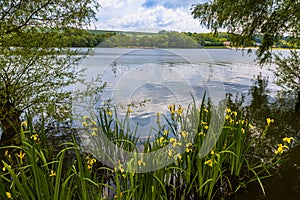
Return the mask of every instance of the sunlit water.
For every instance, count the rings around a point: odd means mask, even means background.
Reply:
[[[224,49],[170,49],[166,50],[160,49],[138,49],[98,48],[94,50],[94,55],[82,61],[80,67],[86,69],[85,73],[89,81],[98,74],[102,75],[102,83],[108,83],[100,97],[92,106],[94,108],[100,107],[108,100],[112,99],[111,105],[119,105],[117,109],[121,119],[127,110],[126,105],[133,103],[138,106],[131,107],[130,122],[132,127],[138,126],[138,136],[148,136],[149,132],[152,128],[156,128],[157,111],[169,118],[168,105],[173,104],[179,105],[186,107],[195,99],[199,104],[205,92],[212,100],[214,105],[218,105],[228,92],[234,95],[246,95],[244,106],[253,103],[250,90],[259,75],[269,81],[266,90],[268,90],[268,102],[276,101],[277,92],[283,89],[275,84],[273,73],[268,68],[274,68],[274,66],[264,66],[262,68],[255,63],[255,53],[247,54],[246,52]],[[300,199],[299,195],[300,191],[299,186],[300,185],[299,160],[300,151],[298,147],[291,151],[290,160],[275,176],[264,181],[267,197],[263,196],[261,190],[258,185],[250,185],[248,190],[233,197],[233,199],[281,199],[286,196],[289,199]],[[297,119],[292,115],[286,114],[289,116],[281,115],[280,107],[277,111],[278,115],[269,117],[276,117],[277,123],[272,134],[280,141],[281,133],[286,131],[287,134],[296,133],[300,130],[291,126],[297,127]],[[144,106],[139,106],[139,102],[147,100]],[[79,110],[84,114],[88,114],[87,110]],[[284,54],[289,52],[284,50]],[[123,104],[123,109],[119,106]],[[286,193],[290,188],[290,193]]]
[[[239,94],[247,95],[257,75],[261,74],[270,79],[270,83],[268,87],[271,99],[280,88],[273,81],[273,74],[268,69],[268,67],[261,68],[254,63],[255,53],[247,54],[241,51],[222,49],[170,49],[166,50],[160,49],[140,49],[96,48],[93,54],[81,63],[81,67],[86,69],[86,75],[90,80],[98,74],[101,74],[103,83],[105,82],[107,85],[100,99],[94,106],[99,107],[112,98],[112,105],[123,105],[123,109],[119,108],[118,112],[121,118],[124,116],[127,109],[126,105],[133,103],[136,105],[131,107],[130,121],[133,127],[138,126],[139,128],[137,132],[137,136],[148,136],[149,132],[153,128],[157,128],[157,112],[168,117],[168,105],[172,104],[179,105],[185,108],[192,103],[194,98],[199,104],[205,92],[212,100],[215,106],[225,98],[226,93]],[[245,104],[249,103],[251,97],[247,96]],[[146,102],[143,106],[139,106],[139,102]]]

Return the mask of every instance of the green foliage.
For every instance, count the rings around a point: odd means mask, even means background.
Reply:
[[[86,30],[74,29],[72,29],[68,31],[65,31],[65,37],[67,37],[68,41],[69,41],[67,45],[73,47],[96,47],[100,44],[107,38],[114,36],[117,33],[99,33]]]
[[[277,65],[276,70],[275,68],[274,72],[277,78],[277,83],[282,86],[293,91],[300,91],[300,71],[299,67],[300,65],[300,61],[299,56],[300,58],[300,53],[297,51],[291,51],[291,55],[284,57],[279,55],[275,56],[275,62]]]
[[[79,72],[76,72],[75,67],[80,58],[73,56],[77,53],[68,48],[68,41],[64,33],[71,28],[81,28],[95,19],[95,10],[99,6],[96,0],[66,0],[54,1],[50,0],[34,1],[29,0],[21,1],[17,1],[3,0],[0,5],[0,103],[0,124],[3,131],[1,143],[11,138],[19,131],[21,114],[25,111],[33,114],[42,113],[55,118],[64,118],[67,116],[71,99],[71,91],[67,91],[66,88],[75,82],[79,80]]]
[[[174,152],[166,152],[174,163],[155,171],[143,173],[135,173],[129,169],[131,165],[124,165],[116,161],[114,169],[104,166],[91,155],[84,153],[73,138],[73,142],[61,142],[56,144],[56,149],[52,149],[44,129],[37,132],[28,119],[28,124],[24,123],[21,131],[22,147],[16,146],[1,147],[6,150],[1,164],[0,181],[0,195],[5,199],[8,193],[15,199],[121,199],[219,199],[246,187],[248,183],[255,181],[259,184],[264,192],[264,188],[261,180],[270,176],[269,170],[273,168],[282,158],[272,152],[266,161],[258,156],[264,143],[264,138],[257,137],[257,132],[253,135],[251,125],[242,112],[238,112],[227,109],[225,126],[219,140],[207,156],[200,157],[199,152],[204,141],[210,125],[209,119],[211,115],[209,105],[202,103],[200,107],[193,107],[183,112],[182,108],[170,107],[171,118],[167,124],[162,124],[155,140],[147,140],[142,144],[145,152],[154,151],[168,145],[181,145],[184,150],[182,156]],[[137,139],[131,136],[128,120],[130,116],[130,111],[124,121],[117,119],[117,113],[113,113],[111,108],[104,108],[100,113],[97,122],[90,117],[84,117],[83,122],[84,129],[80,128],[93,138],[100,136],[100,132],[105,134],[110,140],[120,147],[129,151],[136,151],[138,147]],[[188,126],[190,118],[199,119],[195,123],[200,125],[196,133],[193,144],[185,144],[184,142],[192,133]],[[146,160],[138,162],[140,167],[147,167],[148,162]],[[183,143],[174,142],[174,137],[183,137]],[[174,131],[179,122],[183,130]],[[271,125],[267,123],[266,130]]]
[[[241,0],[237,1],[233,0],[215,0],[209,2],[197,4],[192,7],[192,14],[194,18],[199,19],[201,24],[210,29],[216,32],[220,29],[225,29],[231,36],[232,45],[238,47],[247,47],[253,45],[253,38],[259,45],[257,53],[258,59],[261,64],[268,62],[272,62],[272,54],[270,50],[273,47],[280,47],[299,48],[300,44],[300,29],[299,25],[300,15],[300,5],[299,1],[289,0],[257,0]],[[283,86],[287,86],[291,89],[298,88],[297,84],[291,82],[297,81],[298,77],[299,67],[292,69],[286,65],[287,63],[291,64],[291,60],[296,62],[291,66],[297,66],[297,58],[300,53],[291,53],[292,56],[297,56],[294,58],[282,58],[282,61],[279,61],[279,56],[275,54],[275,62],[278,66],[276,74],[279,83]],[[293,73],[292,77],[289,73]]]
[[[148,48],[146,47],[155,48],[198,48],[199,46],[198,44],[193,38],[189,37],[182,33],[161,31],[157,34],[129,33],[118,33],[114,36],[106,39],[100,46],[101,47],[139,47]]]
[[[266,59],[269,54],[267,50],[275,43],[279,41],[280,37],[287,32],[293,39],[293,44],[299,47],[299,34],[300,6],[299,2],[292,0],[271,0],[267,1],[261,0],[262,1],[250,0],[252,1],[241,0],[237,1],[233,0],[228,1],[222,0],[215,0],[210,2],[194,5],[192,9],[192,14],[194,18],[199,19],[201,24],[214,31],[221,29],[226,29],[229,33],[234,34],[233,41],[234,46],[239,46],[244,47],[251,46],[251,42],[256,34],[262,35],[262,42],[258,54],[258,58]]]
[[[187,35],[191,37],[195,40],[202,46],[225,46],[229,44],[226,44],[230,42],[229,37],[230,36],[226,33],[220,33],[216,34],[210,33],[184,33]],[[225,45],[224,44],[225,42]]]

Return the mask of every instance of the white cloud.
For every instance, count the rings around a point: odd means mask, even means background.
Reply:
[[[145,31],[152,30],[156,31],[164,29],[164,30],[185,31],[195,32],[208,31],[205,29],[200,27],[199,22],[192,17],[190,13],[189,7],[168,8],[160,4],[160,5],[155,6],[147,8],[142,6],[145,0],[108,0],[103,4],[100,3],[102,7],[98,16],[100,21],[96,23],[97,29],[112,30],[140,31]]]

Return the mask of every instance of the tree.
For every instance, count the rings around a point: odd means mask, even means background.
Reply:
[[[290,56],[286,57],[286,58],[281,55],[276,55],[275,58],[275,62],[277,65],[276,70],[275,68],[274,72],[277,78],[277,83],[286,88],[286,89],[290,89],[294,91],[299,91],[300,89],[300,59],[299,55],[296,51],[292,51]]]
[[[80,28],[91,23],[95,18],[95,12],[99,5],[96,0],[2,0],[0,4],[0,109],[0,123],[2,130],[1,144],[7,143],[20,131],[22,113],[29,112],[32,114],[51,115],[58,117],[63,117],[71,99],[71,92],[66,89],[70,85],[79,80],[79,72],[76,72],[75,68],[79,58],[74,55],[77,53],[66,47],[70,42],[64,35],[70,30],[74,28]]]
[[[284,36],[289,35],[288,43],[292,46],[299,48],[300,44],[300,1],[290,0],[215,0],[201,4],[193,5],[192,10],[192,14],[195,19],[199,19],[201,24],[210,29],[216,32],[220,29],[225,29],[231,36],[232,45],[234,46],[243,47],[252,46],[253,39],[257,38],[258,35],[261,36],[261,44],[257,52],[258,61],[262,64],[275,61],[278,66],[278,82],[282,84],[282,81],[288,81],[284,78],[290,73],[299,74],[299,65],[296,67],[288,67],[287,63],[291,64],[290,61],[297,61],[300,55],[299,51],[295,51],[285,58],[281,58],[281,63],[278,55],[272,54],[271,47],[275,44]],[[296,88],[300,90],[299,82],[292,85],[286,84],[291,89]],[[288,78],[297,79],[297,76],[291,76]]]

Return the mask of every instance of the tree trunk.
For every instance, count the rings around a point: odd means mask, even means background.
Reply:
[[[20,119],[21,111],[20,111],[14,106],[9,102],[0,102],[0,124],[2,129],[2,133],[0,142],[0,146],[3,146],[17,144],[17,140],[16,136],[20,133],[21,123]]]
[[[296,101],[298,101],[295,106],[295,109],[296,113],[300,115],[300,91],[298,91],[298,100]]]

